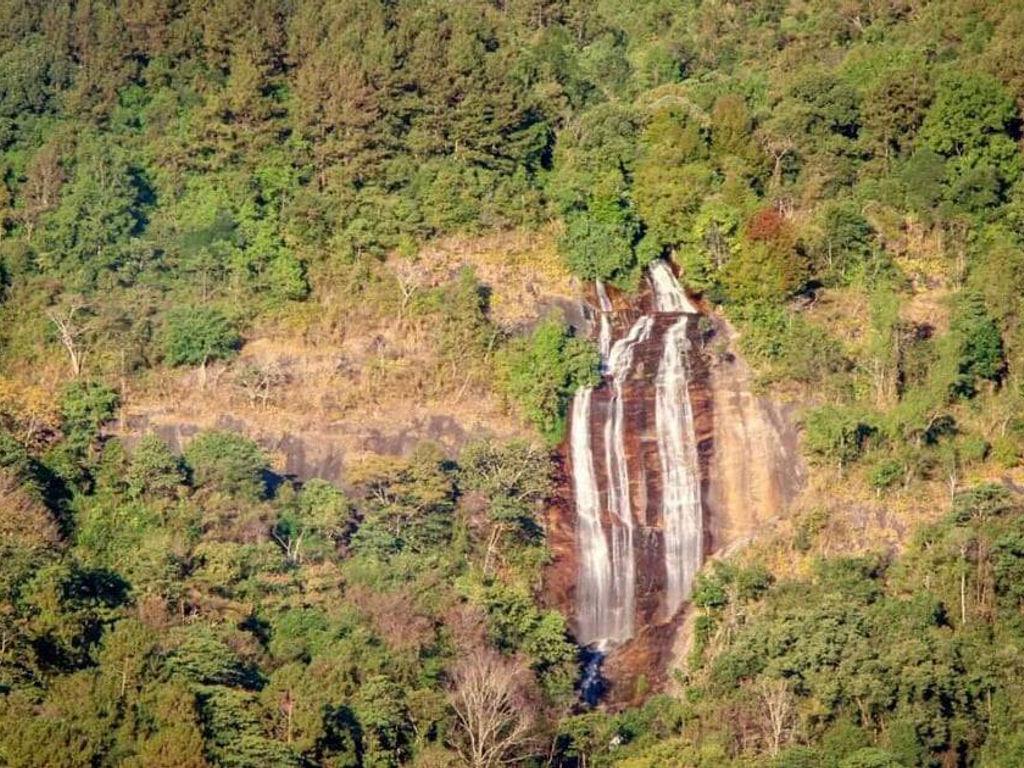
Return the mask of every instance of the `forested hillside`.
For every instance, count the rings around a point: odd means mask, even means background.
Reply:
[[[1020,322],[1024,287],[1024,3],[977,0],[380,0],[0,0],[0,765],[66,768],[208,766],[737,766],[872,768],[1024,765],[1024,470],[1024,328]],[[585,657],[543,591],[545,506],[563,478],[556,460],[573,392],[598,380],[597,347],[558,313],[513,318],[491,305],[501,290],[471,268],[421,281],[434,243],[488,236],[492,251],[514,235],[537,252],[516,262],[543,283],[604,281],[629,294],[652,258],[669,258],[704,309],[728,320],[764,392],[791,402],[813,475],[792,516],[734,557],[706,565],[693,598],[690,652],[675,665],[673,690],[621,711],[589,710],[577,694]],[[229,384],[253,411],[287,392],[297,410],[314,408],[282,370],[245,359],[246,345],[262,333],[326,349],[345,342],[369,351],[330,372],[350,410],[368,401],[387,418],[387,402],[500,403],[530,439],[469,438],[456,452],[426,442],[402,455],[365,456],[344,466],[342,485],[288,477],[258,442],[232,431],[205,430],[177,454],[155,435],[121,440],[125,409],[142,397],[156,403],[180,385],[199,403]],[[710,335],[708,355],[729,355]]]

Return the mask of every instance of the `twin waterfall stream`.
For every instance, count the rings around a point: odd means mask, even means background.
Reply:
[[[689,332],[699,317],[666,262],[655,261],[647,273],[654,304],[635,319],[616,314],[603,284],[597,283],[602,381],[597,387],[578,390],[572,405],[570,428],[570,455],[576,517],[576,545],[578,560],[575,620],[577,639],[600,655],[636,635],[639,615],[669,621],[688,597],[703,555],[703,522],[700,470],[690,392],[691,365]],[[648,406],[652,387],[654,404],[652,421]],[[651,608],[649,595],[653,590],[657,605]],[[641,408],[629,407],[638,400]]]

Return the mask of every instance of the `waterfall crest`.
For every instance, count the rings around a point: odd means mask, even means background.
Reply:
[[[576,536],[579,558],[576,600],[577,638],[602,650],[633,637],[637,628],[637,583],[657,581],[661,588],[659,612],[663,620],[674,615],[689,594],[694,576],[701,563],[703,530],[700,474],[690,395],[690,344],[687,333],[697,313],[666,262],[658,260],[649,267],[648,278],[653,297],[653,309],[637,318],[620,338],[614,340],[614,310],[605,287],[599,280],[595,286],[600,312],[599,340],[603,379],[599,387],[582,389],[575,396],[571,415],[570,448],[577,523]],[[646,470],[633,447],[649,439],[643,426],[650,423],[652,415],[658,466]],[[654,414],[635,413],[631,403],[653,389]],[[657,551],[665,573],[651,576],[652,551]],[[650,489],[660,489],[660,503],[654,520],[646,504],[658,494]],[[654,370],[649,361],[658,360]]]
[[[664,261],[656,260],[649,266],[649,272],[654,291],[657,312],[674,312],[696,314],[697,310],[688,299],[670,268]]]

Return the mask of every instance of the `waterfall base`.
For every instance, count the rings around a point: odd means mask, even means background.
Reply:
[[[614,709],[641,704],[649,695],[665,690],[668,686],[674,663],[674,652],[675,640],[687,609],[685,606],[671,622],[643,627],[634,638],[609,652],[601,666],[601,674],[605,682],[602,704]]]
[[[581,653],[582,673],[579,687],[580,697],[588,707],[595,707],[605,695],[607,688],[607,683],[602,674],[602,666],[606,656],[604,651],[595,647],[584,647]]]

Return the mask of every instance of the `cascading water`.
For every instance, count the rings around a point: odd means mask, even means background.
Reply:
[[[571,421],[570,444],[577,517],[577,536],[579,544],[580,577],[578,585],[578,605],[577,619],[580,635],[589,641],[601,638],[605,628],[611,624],[609,613],[612,609],[612,569],[608,544],[602,527],[600,499],[591,446],[590,423],[589,418],[593,389],[585,388],[578,391],[574,400]]]
[[[700,473],[689,390],[690,378],[688,327],[696,312],[666,262],[656,261],[648,271],[654,298],[654,310],[637,318],[622,338],[613,341],[613,307],[602,282],[595,285],[600,309],[599,343],[604,380],[599,387],[580,390],[574,400],[571,418],[571,455],[577,519],[576,531],[579,560],[576,601],[577,638],[601,652],[632,637],[636,630],[638,580],[652,581],[649,574],[638,573],[638,569],[651,567],[642,550],[660,536],[665,572],[659,579],[664,588],[660,600],[662,617],[672,617],[687,597],[702,557],[702,517]],[[660,477],[651,480],[626,448],[648,438],[633,433],[635,418],[627,418],[627,396],[644,387],[653,389],[654,423]],[[633,487],[651,481],[661,488],[660,523],[654,523],[638,514]],[[656,373],[641,369],[639,360],[648,360],[658,359]],[[646,488],[639,491],[646,502]]]
[[[604,426],[605,464],[607,474],[608,508],[613,520],[611,528],[611,553],[613,606],[609,614],[610,621],[601,628],[600,641],[620,642],[632,636],[634,623],[636,574],[634,544],[634,519],[630,498],[629,475],[625,444],[624,408],[623,385],[632,365],[634,348],[647,340],[653,325],[653,318],[645,315],[636,322],[625,337],[614,344],[609,355],[607,367],[612,389],[612,398]]]
[[[663,341],[663,351],[656,380],[656,428],[663,483],[662,518],[666,574],[665,608],[667,616],[673,615],[690,593],[693,579],[702,559],[703,522],[697,449],[694,435],[692,406],[689,395],[688,358],[689,342],[687,334],[688,325],[696,311],[667,265],[660,261],[652,264],[650,271],[658,312],[684,313],[666,332]]]
[[[656,308],[657,312],[697,314],[697,310],[689,300],[668,265],[663,261],[652,262],[649,271],[654,292]]]
[[[673,615],[689,595],[694,575],[701,562],[703,525],[697,450],[693,433],[693,415],[688,386],[688,347],[687,328],[690,318],[686,314],[671,326],[664,336],[664,349],[656,381],[656,430],[658,438],[658,450],[663,480],[662,519],[666,575],[665,607],[667,618]]]

